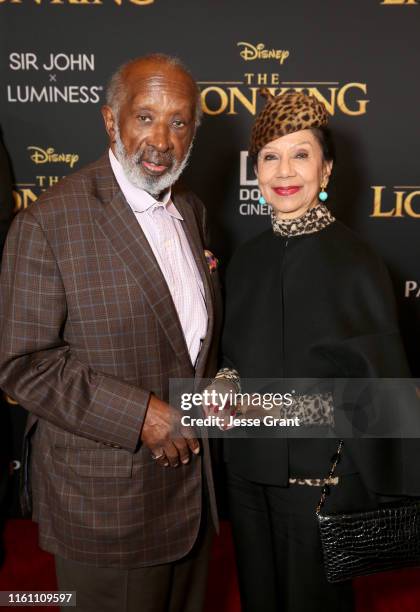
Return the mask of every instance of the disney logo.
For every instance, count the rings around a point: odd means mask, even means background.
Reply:
[[[50,147],[45,150],[39,147],[33,146],[27,147],[28,151],[32,151],[30,158],[35,164],[54,163],[63,163],[68,164],[72,169],[79,159],[79,155],[70,153],[56,153],[54,148]]]
[[[259,59],[274,59],[278,60],[280,64],[283,64],[290,54],[289,50],[270,49],[266,49],[264,43],[259,43],[255,46],[249,43],[245,42],[238,42],[236,46],[244,48],[240,51],[240,55],[245,61],[249,61]]]

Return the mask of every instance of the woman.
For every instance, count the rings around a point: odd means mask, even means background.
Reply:
[[[217,379],[293,378],[402,377],[409,376],[397,326],[391,284],[383,264],[364,242],[333,217],[324,203],[333,166],[333,154],[327,129],[328,115],[322,103],[302,93],[292,93],[274,97],[262,89],[267,102],[254,123],[250,149],[262,197],[272,208],[272,227],[239,248],[229,265],[226,281],[226,315],[223,339],[224,366]],[[315,509],[338,442],[333,439],[260,439],[249,435],[247,439],[225,440],[229,500],[243,611],[336,612],[354,609],[351,583],[329,584],[325,577]],[[393,495],[409,489],[409,483],[400,483],[398,470],[389,470],[390,444],[398,456],[399,442],[349,440],[345,445],[328,504],[329,511],[353,511],[376,506],[378,494]]]

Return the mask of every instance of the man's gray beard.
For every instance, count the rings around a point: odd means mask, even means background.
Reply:
[[[150,176],[143,172],[139,159],[139,153],[131,155],[128,154],[120,136],[118,127],[115,132],[115,151],[117,158],[120,163],[127,178],[133,185],[147,192],[155,198],[174,184],[178,179],[187,165],[192,147],[193,143],[192,141],[185,156],[181,162],[175,162],[174,166],[161,176],[156,177]]]

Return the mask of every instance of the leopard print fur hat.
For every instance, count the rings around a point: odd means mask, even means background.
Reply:
[[[268,143],[287,134],[306,129],[326,126],[328,122],[328,115],[324,104],[312,96],[307,95],[302,92],[293,92],[274,97],[267,88],[259,89],[260,94],[267,99],[267,103],[257,116],[252,129],[249,151],[250,156],[255,158],[260,150]]]

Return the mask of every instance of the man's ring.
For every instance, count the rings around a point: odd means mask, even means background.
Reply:
[[[163,457],[165,456],[165,454],[163,450],[162,453],[158,455],[156,455],[153,453],[152,452],[152,456],[151,454],[153,460],[158,460]]]

